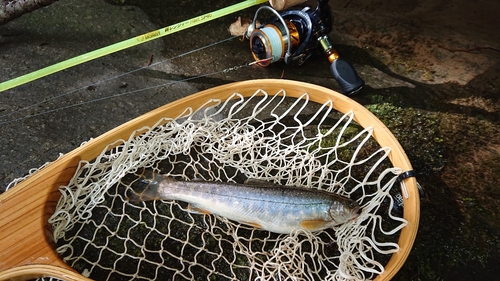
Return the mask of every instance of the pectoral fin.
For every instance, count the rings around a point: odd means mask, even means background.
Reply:
[[[204,209],[198,207],[191,204],[188,204],[187,209],[187,211],[193,214],[201,214],[208,215],[212,213]]]
[[[248,225],[258,229],[262,229],[262,225],[258,224],[260,223],[250,222],[240,222],[246,225]]]
[[[323,229],[329,227],[327,226],[331,223],[330,221],[320,220],[305,220],[300,223],[301,227],[309,231],[315,231]]]

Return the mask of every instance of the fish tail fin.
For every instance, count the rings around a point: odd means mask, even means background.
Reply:
[[[138,203],[146,201],[150,201],[155,200],[160,198],[154,193],[156,192],[150,189],[147,189],[140,193],[134,191],[130,194],[128,196],[128,201],[134,204],[138,204]]]
[[[151,171],[144,171],[130,184],[131,190],[127,197],[128,201],[134,204],[137,204],[144,201],[149,201],[154,200],[161,199],[161,182],[166,178],[162,175],[158,174]]]

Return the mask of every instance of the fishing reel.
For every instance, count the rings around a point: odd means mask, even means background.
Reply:
[[[292,9],[280,12],[268,6],[262,6],[256,12],[253,21],[248,28],[246,35],[250,42],[250,49],[255,60],[257,60],[259,65],[265,67],[274,62],[283,61],[289,65],[301,65],[313,54],[313,50],[321,47],[328,60],[331,64],[330,68],[333,76],[340,86],[343,93],[349,95],[354,93],[360,90],[364,84],[364,82],[350,63],[339,56],[330,43],[328,35],[332,28],[332,17],[328,4],[328,0],[318,0],[318,4],[316,8],[307,7],[300,9]],[[275,15],[258,27],[256,26],[258,14],[263,10],[267,10]]]

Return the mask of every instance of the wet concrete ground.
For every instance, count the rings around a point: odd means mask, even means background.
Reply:
[[[500,237],[500,179],[499,108],[500,39],[497,33],[496,2],[476,6],[463,2],[412,1],[406,5],[388,1],[331,1],[335,20],[334,29],[330,35],[339,53],[353,63],[368,85],[354,99],[369,108],[386,123],[403,145],[419,175],[419,181],[427,191],[422,203],[421,227],[412,253],[396,280],[467,280],[498,277]],[[227,27],[239,16],[252,17],[256,8],[252,8],[130,49],[107,56],[7,91],[0,93],[0,177],[2,190],[12,180],[78,146],[82,143],[161,105],[201,90],[231,82],[259,78],[284,78],[308,82],[339,90],[338,84],[331,78],[328,64],[322,56],[313,57],[304,65],[296,68],[277,63],[268,68],[250,67],[222,74],[222,70],[252,61],[247,42],[236,39],[178,58],[173,59],[106,82],[102,81],[148,65],[152,60],[156,63],[228,38]],[[0,27],[0,83],[7,80],[98,48],[221,8],[237,1],[147,1],[126,1],[125,5],[114,5],[100,0],[84,1],[68,0],[58,2]],[[183,82],[176,81],[218,71],[215,75]],[[145,91],[137,90],[166,83],[171,84]],[[475,16],[466,18],[468,11]]]

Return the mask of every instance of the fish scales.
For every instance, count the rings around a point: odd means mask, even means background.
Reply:
[[[159,199],[166,200],[177,200],[189,203],[190,212],[219,215],[238,222],[273,232],[287,234],[300,229],[311,231],[316,231],[331,227],[346,222],[355,218],[359,215],[359,206],[354,200],[335,194],[320,190],[272,184],[262,181],[245,184],[228,183],[205,181],[181,181],[162,175],[154,174],[152,180],[142,179],[142,183],[146,184],[146,188],[140,193],[133,196],[130,200],[136,202]]]

